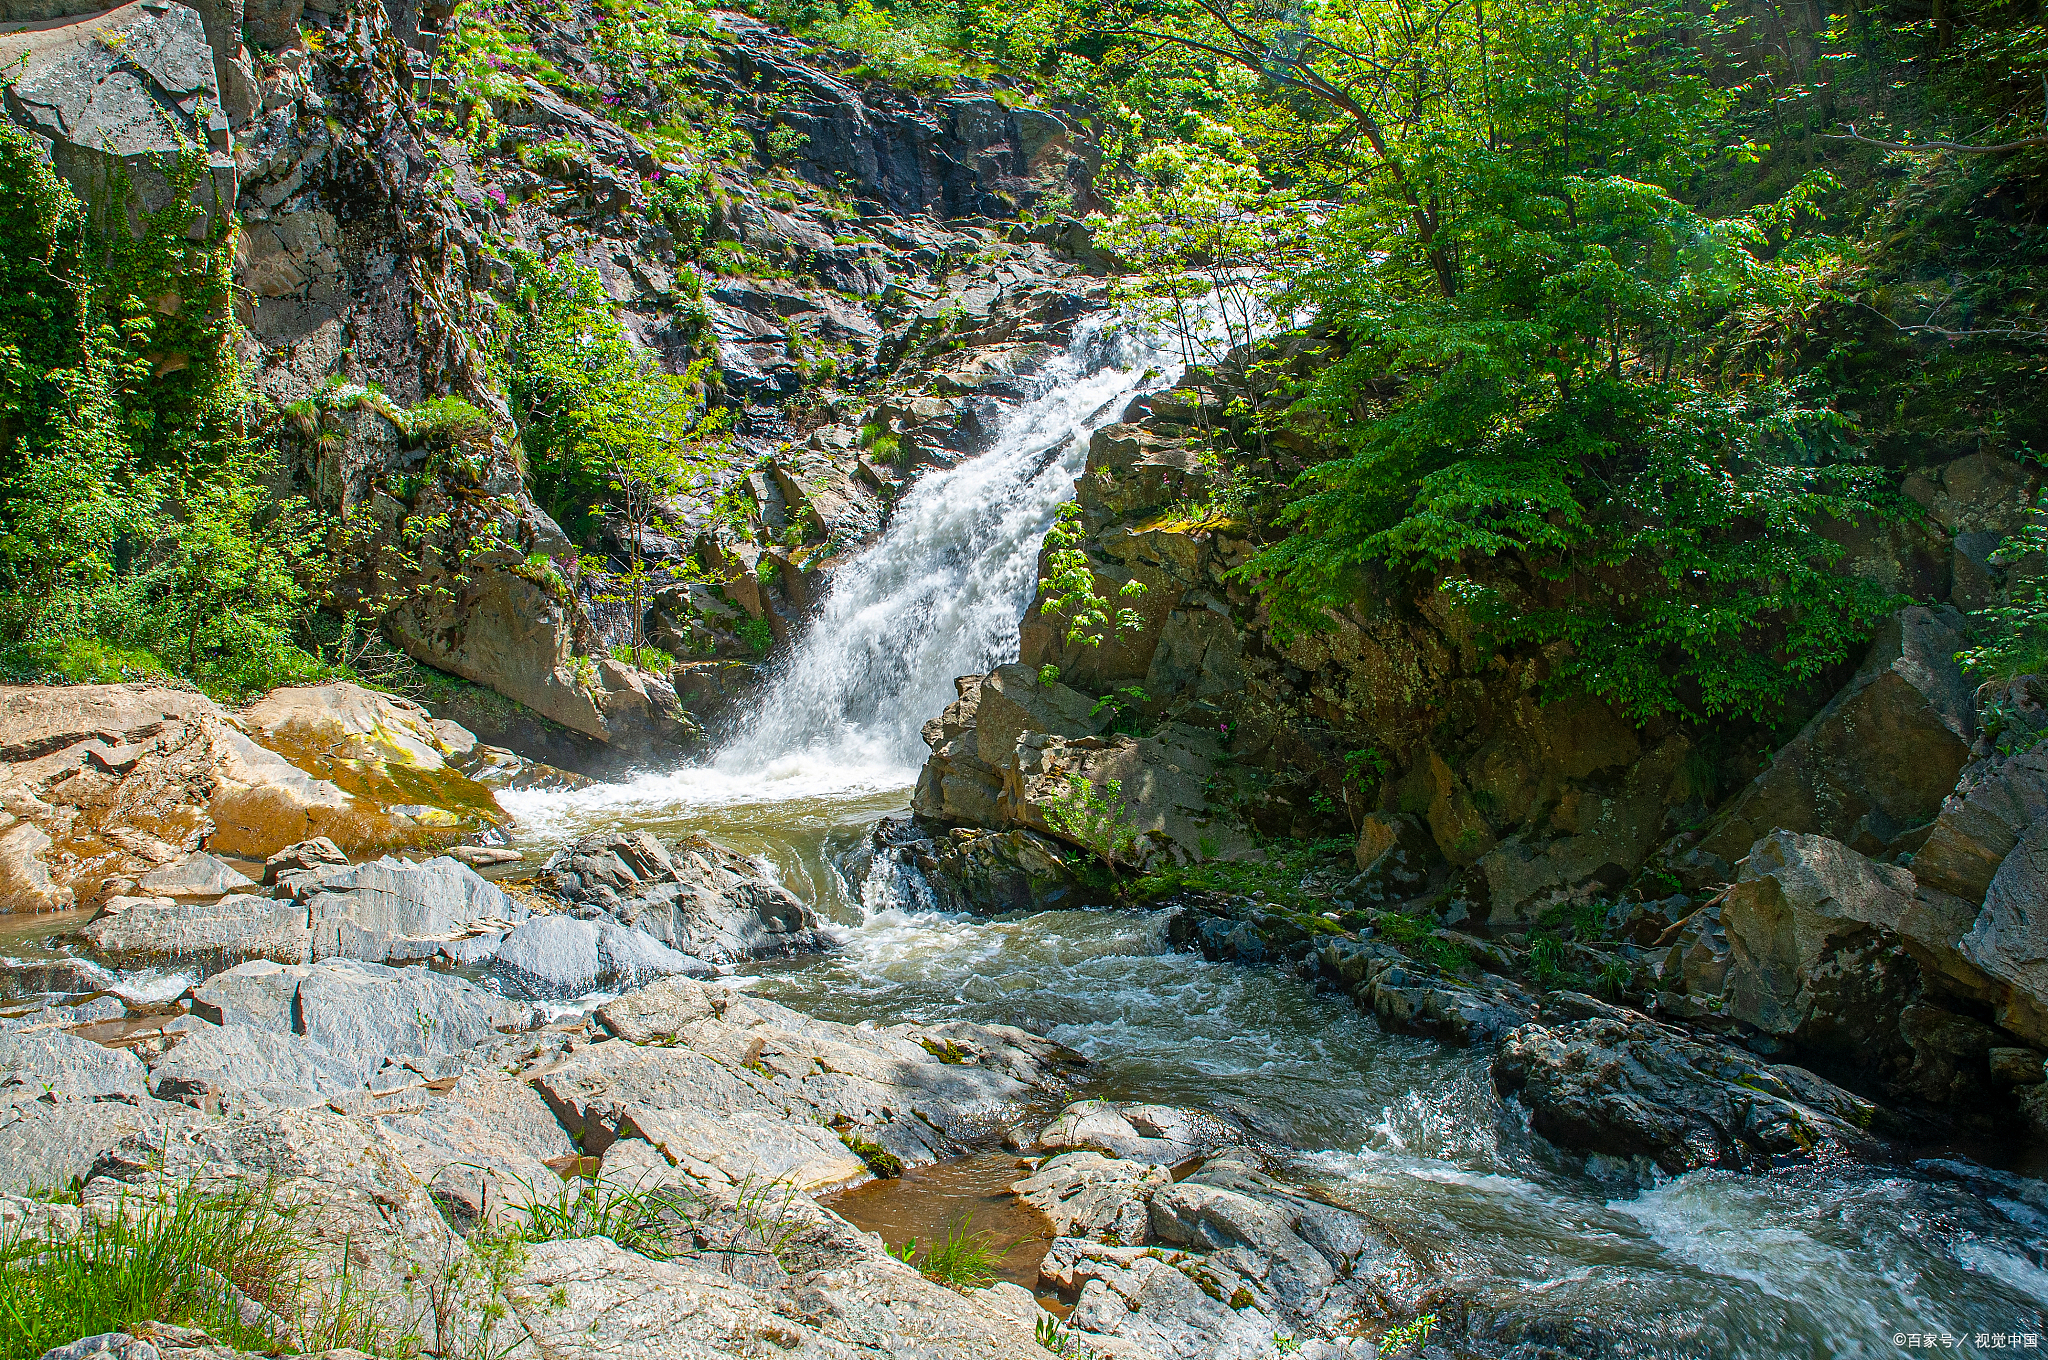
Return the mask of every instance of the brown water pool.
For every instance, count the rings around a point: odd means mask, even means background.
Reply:
[[[962,1224],[969,1231],[989,1234],[990,1249],[999,1255],[992,1269],[996,1276],[1037,1292],[1039,1266],[1053,1237],[1050,1221],[1019,1202],[1008,1188],[1031,1168],[1012,1153],[995,1150],[906,1170],[901,1177],[872,1181],[824,1198],[823,1202],[860,1228],[879,1234],[893,1251],[916,1237],[920,1256],[929,1244],[943,1241]]]

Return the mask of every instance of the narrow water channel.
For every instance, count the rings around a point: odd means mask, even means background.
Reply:
[[[510,794],[521,848],[541,854],[586,831],[623,825],[668,836],[697,831],[756,855],[837,924],[836,952],[749,968],[758,992],[823,1017],[850,1022],[963,1019],[1014,1024],[1042,1032],[1095,1060],[1081,1094],[1229,1110],[1291,1151],[1283,1172],[1394,1227],[1456,1281],[1478,1330],[1546,1339],[1563,1354],[1680,1357],[1884,1356],[1915,1353],[1900,1337],[2048,1334],[2048,1185],[1946,1155],[1888,1167],[1826,1161],[1755,1176],[1706,1170],[1667,1180],[1554,1152],[1493,1094],[1484,1055],[1383,1032],[1347,1002],[1271,970],[1218,965],[1165,948],[1162,912],[1065,911],[995,921],[938,914],[920,884],[865,852],[874,821],[905,809],[922,748],[916,730],[952,697],[952,678],[1013,658],[1042,535],[1080,468],[1088,428],[1116,417],[1135,392],[1172,379],[1156,351],[1089,331],[1050,369],[1039,397],[1014,411],[992,451],[918,483],[879,542],[838,576],[831,599],[739,733],[706,765],[572,792]],[[891,1242],[962,1207],[994,1214],[989,1168],[977,1163],[919,1177],[940,1208],[906,1213],[902,1188],[870,1195]]]

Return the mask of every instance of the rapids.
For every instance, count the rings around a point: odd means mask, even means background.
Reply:
[[[1704,1170],[1672,1179],[1555,1153],[1492,1093],[1484,1055],[1385,1032],[1348,1003],[1272,970],[1219,965],[1165,948],[1162,912],[1065,911],[997,921],[938,914],[921,882],[868,855],[867,834],[877,818],[903,810],[923,752],[917,729],[953,698],[952,679],[1013,658],[1043,536],[1083,462],[1087,432],[1175,375],[1156,346],[1087,327],[1042,376],[1037,397],[1010,410],[990,451],[918,482],[876,544],[838,573],[830,599],[735,735],[708,763],[572,792],[506,794],[521,849],[543,854],[584,831],[617,826],[706,834],[757,856],[838,925],[836,953],[749,967],[759,992],[831,1020],[886,1022],[956,1018],[1016,1024],[1050,1035],[1097,1062],[1083,1094],[1228,1109],[1295,1150],[1287,1173],[1404,1231],[1456,1279],[1472,1333],[1571,1355],[1760,1357],[1898,1355],[1919,1337],[2048,1334],[2048,1185],[1947,1154],[1897,1166],[1828,1161],[1755,1176]]]

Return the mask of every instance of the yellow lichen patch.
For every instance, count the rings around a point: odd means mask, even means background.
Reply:
[[[407,742],[375,743],[358,734],[340,731],[315,732],[309,724],[292,724],[263,734],[263,744],[304,772],[332,783],[353,797],[381,806],[422,805],[445,810],[462,823],[500,825],[510,820],[489,788],[438,762],[430,765],[416,755]]]

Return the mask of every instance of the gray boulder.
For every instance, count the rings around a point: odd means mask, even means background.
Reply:
[[[1237,1123],[1209,1112],[1142,1103],[1118,1103],[1091,1099],[1070,1104],[1037,1135],[1037,1146],[1050,1151],[1091,1150],[1113,1158],[1152,1165],[1173,1166],[1218,1149],[1244,1143],[1248,1137]]]
[[[221,1027],[241,1025],[272,1033],[293,1035],[341,1064],[360,1088],[387,1059],[416,1059],[443,1065],[503,1030],[520,1029],[532,1021],[532,1009],[462,979],[433,973],[423,967],[395,968],[351,959],[294,965],[252,961],[217,975],[189,993],[194,1015]]]
[[[622,925],[635,927],[676,950],[718,963],[819,951],[831,945],[814,911],[764,875],[744,856],[699,837],[679,842],[672,852],[647,832],[609,832],[590,836],[550,857],[541,871],[541,881],[578,916],[605,916]]]
[[[1152,1194],[1172,1184],[1170,1172],[1158,1165],[1105,1157],[1094,1151],[1067,1152],[1047,1159],[1031,1174],[1010,1187],[1019,1199],[1046,1216],[1058,1237],[1083,1237],[1113,1245],[1142,1246],[1151,1236],[1146,1204]]]
[[[501,889],[455,859],[443,856],[418,864],[389,857],[355,866],[323,866],[300,873],[280,873],[279,884],[307,904],[311,958],[351,958],[379,962],[432,958],[448,940],[485,930],[503,929],[526,920],[529,912]]]
[[[707,962],[670,948],[641,930],[621,926],[609,920],[585,921],[562,915],[531,919],[501,938],[492,957],[491,972],[508,994],[536,998],[567,998],[601,990],[626,992],[666,976],[711,977],[716,970]]]
[[[1648,1158],[1673,1176],[1705,1165],[1749,1170],[1835,1146],[1860,1147],[1876,1110],[1868,1103],[1797,1067],[1767,1064],[1732,1046],[1698,1039],[1630,1013],[1615,1011],[1551,1030],[1532,1024],[1509,1034],[1492,1061],[1492,1076],[1499,1093],[1528,1107],[1535,1131],[1559,1147],[1579,1152]]]
[[[263,1029],[243,1024],[220,1026],[196,1023],[186,1030],[174,1048],[150,1069],[151,1090],[159,1098],[206,1107],[224,1104],[231,1110],[258,1104],[276,1108],[297,1108],[325,1104],[331,1098],[362,1089],[361,1065],[330,1054],[287,1030]]]
[[[176,862],[159,867],[141,876],[137,883],[138,889],[145,894],[175,898],[216,897],[255,888],[255,882],[228,863],[210,854],[198,853]]]
[[[200,957],[239,962],[260,958],[286,963],[307,961],[310,937],[305,906],[297,902],[237,893],[214,901],[175,901],[169,898],[113,898],[80,933],[95,952],[128,965]]]

